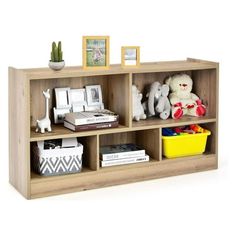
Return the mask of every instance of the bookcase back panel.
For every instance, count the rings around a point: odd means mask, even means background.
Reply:
[[[197,94],[201,99],[203,103],[207,108],[207,114],[205,115],[209,115],[213,117],[216,117],[216,112],[217,102],[216,100],[218,95],[217,92],[217,82],[216,71],[215,69],[212,69],[208,70],[201,70],[193,71],[192,76],[194,82],[193,85],[193,92]]]
[[[211,135],[209,136],[208,136],[207,140],[206,149],[206,153],[211,154],[217,154],[217,126],[215,122],[211,122],[213,123],[201,124],[201,126],[210,131],[211,131]]]
[[[51,99],[50,97],[49,104],[50,118],[53,122],[53,109],[56,105],[54,88],[62,88],[69,87],[73,89],[79,88],[83,88],[88,85],[101,85],[103,101],[105,108],[112,110],[116,112],[120,115],[120,123],[123,125],[128,125],[129,113],[128,111],[129,107],[125,101],[129,98],[128,94],[129,90],[127,86],[129,77],[128,74],[123,74],[119,75],[110,75],[85,77],[63,78],[58,79],[56,78],[52,79],[38,80],[32,80],[30,83],[30,114],[31,126],[36,126],[36,120],[44,117],[45,113],[45,99],[42,92],[50,88]],[[122,96],[117,96],[117,91],[122,91]]]
[[[99,144],[100,146],[109,145],[123,144],[132,143],[139,145],[141,148],[145,149],[147,155],[148,154],[152,159],[159,160],[160,160],[160,134],[159,129],[151,129],[149,130],[135,131],[120,133],[110,134],[104,135],[100,135]]]
[[[217,104],[216,100],[217,96],[217,87],[216,89],[217,83],[216,70],[214,69],[206,69],[202,70],[185,71],[177,72],[169,72],[147,73],[137,73],[133,74],[133,76],[132,83],[136,85],[143,95],[143,101],[146,100],[146,94],[149,92],[150,86],[153,82],[158,81],[163,84],[164,83],[165,83],[166,78],[175,74],[184,73],[188,74],[193,80],[193,88],[192,92],[198,95],[202,100],[204,104],[207,108],[207,115],[214,117],[216,116],[216,110]]]

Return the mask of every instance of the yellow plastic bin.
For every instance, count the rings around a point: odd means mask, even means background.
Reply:
[[[169,136],[162,136],[162,145],[163,155],[167,158],[173,158],[189,156],[195,155],[199,155],[205,152],[207,138],[211,133],[211,132],[207,130],[207,131],[203,133],[191,134],[187,135]]]

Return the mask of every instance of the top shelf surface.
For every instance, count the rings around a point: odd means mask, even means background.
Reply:
[[[66,67],[60,71],[54,71],[48,68],[21,69],[25,73],[26,77],[31,80],[38,79],[47,79],[58,78],[75,77],[86,76],[109,75],[115,74],[136,73],[160,72],[179,71],[193,70],[208,69],[213,69],[217,68],[218,64],[219,63],[206,61],[191,59],[176,61],[168,61],[145,63],[141,63],[140,67],[134,68],[122,68],[120,64],[112,65],[107,69],[98,69],[94,70],[84,69],[78,66],[70,67]]]

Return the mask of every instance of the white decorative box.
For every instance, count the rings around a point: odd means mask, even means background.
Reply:
[[[77,173],[81,171],[82,167],[82,163],[83,145],[77,142],[77,139],[64,139],[66,146],[62,146],[61,148],[49,149],[44,149],[44,141],[34,143],[32,146],[32,166],[34,171],[41,175],[46,176],[66,174],[73,173]],[[69,145],[73,143],[76,145]]]

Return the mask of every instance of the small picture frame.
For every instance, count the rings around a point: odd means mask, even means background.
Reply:
[[[70,99],[72,107],[74,105],[85,105],[86,103],[86,93],[85,89],[70,89]]]
[[[70,88],[55,88],[56,104],[56,108],[58,109],[62,109],[71,108],[70,93]]]
[[[85,105],[84,107],[84,111],[91,111],[100,110],[104,110],[104,105],[102,102],[102,104],[91,106]]]
[[[140,65],[140,47],[138,46],[123,46],[121,49],[121,63],[122,67],[139,67]]]
[[[55,124],[59,124],[64,122],[65,114],[70,113],[70,108],[60,108],[58,109],[54,107],[53,109],[54,117],[54,122]]]
[[[108,69],[109,67],[109,36],[83,36],[83,68],[86,69]]]
[[[90,85],[92,86],[87,86],[85,87],[86,91],[87,103],[88,106],[92,106],[101,105],[103,101],[102,100],[102,93],[101,86],[99,85]]]

